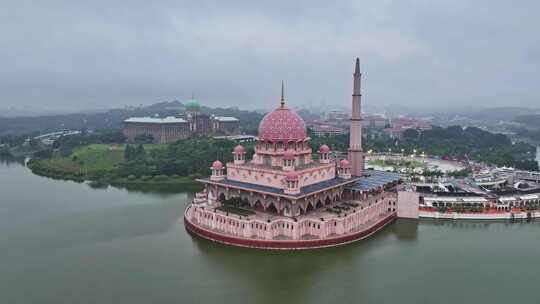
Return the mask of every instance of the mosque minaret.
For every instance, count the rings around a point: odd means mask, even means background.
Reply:
[[[348,152],[348,157],[351,167],[351,174],[354,176],[362,176],[364,167],[364,157],[362,147],[362,133],[361,110],[361,77],[359,60],[357,57],[356,61],[355,70],[353,76],[352,112],[351,115],[350,136],[350,140]]]

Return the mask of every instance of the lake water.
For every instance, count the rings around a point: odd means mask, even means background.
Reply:
[[[518,301],[535,303],[539,301],[540,222],[511,223],[408,221],[397,221],[370,239],[343,247],[305,252],[270,252],[228,247],[193,238],[184,231],[181,214],[191,194],[175,189],[145,192],[113,188],[93,189],[86,185],[34,176],[20,164],[0,164],[0,303],[71,303],[280,303],[506,303]]]

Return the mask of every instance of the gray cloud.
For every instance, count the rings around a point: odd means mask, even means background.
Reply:
[[[250,108],[269,107],[278,100],[280,80],[286,79],[288,101],[294,105],[323,102],[345,107],[350,103],[351,77],[354,56],[361,56],[364,79],[365,103],[372,105],[401,104],[415,106],[482,105],[487,106],[514,105],[539,106],[538,77],[540,42],[538,38],[539,19],[535,17],[540,7],[537,1],[521,1],[517,4],[506,1],[420,1],[284,1],[7,1],[0,12],[0,107],[27,105],[39,108],[65,108],[74,109],[103,108],[188,98],[193,90],[205,104],[224,106],[233,105]]]

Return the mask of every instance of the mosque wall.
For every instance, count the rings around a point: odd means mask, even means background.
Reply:
[[[283,189],[285,186],[285,176],[286,172],[281,170],[273,170],[239,165],[235,165],[230,162],[227,166],[227,179],[231,180],[260,185]],[[333,164],[322,164],[318,167],[296,171],[299,176],[300,187],[302,187],[331,179],[336,178],[336,171]]]
[[[419,219],[419,208],[420,196],[418,192],[402,191],[398,191],[397,206],[398,204],[397,213],[398,218],[404,218]]]
[[[260,218],[250,218],[228,214],[208,208],[192,205],[186,214],[190,222],[200,225],[205,228],[215,230],[230,235],[245,238],[255,238],[267,240],[289,238],[293,240],[297,240],[309,238],[327,238],[336,235],[342,235],[347,234],[359,229],[366,228],[371,224],[375,224],[384,217],[394,215],[395,217],[395,212],[388,209],[392,202],[392,197],[383,197],[376,202],[341,217],[336,217],[326,221],[320,219],[315,217],[302,217],[298,219],[288,218],[283,217],[268,222],[264,219]]]

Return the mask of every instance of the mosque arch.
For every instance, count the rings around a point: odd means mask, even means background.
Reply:
[[[330,205],[332,201],[331,200],[329,196],[327,196],[325,200],[325,205]]]
[[[264,207],[260,200],[256,200],[256,201],[253,206],[254,209],[260,211],[264,211]]]
[[[263,200],[264,202],[264,200],[263,196],[258,194],[253,194],[255,195],[250,195],[248,200],[251,207],[254,208],[255,208],[255,204],[256,204],[258,200],[261,205]]]
[[[312,206],[311,202],[308,202],[306,208],[305,212],[313,211],[314,209],[313,204]]]
[[[241,193],[240,196],[241,200],[244,206],[246,202],[248,205],[251,197],[247,194],[245,193]]]
[[[287,206],[285,206],[280,212],[281,215],[290,215],[291,213],[290,208]]]
[[[273,202],[272,202],[267,206],[266,211],[274,214],[278,214],[278,210]]]
[[[250,206],[250,203],[248,198],[244,197],[240,197],[240,206],[242,207],[246,207]]]
[[[323,206],[323,204],[321,200],[319,199],[318,198],[315,208],[319,209],[317,208],[322,208]]]

